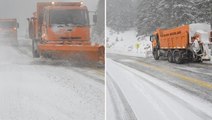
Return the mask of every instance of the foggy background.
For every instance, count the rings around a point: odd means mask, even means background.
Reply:
[[[88,8],[89,11],[96,11],[98,2],[100,0],[0,0],[0,18],[17,18],[18,21],[20,25],[19,26],[18,32],[22,34],[26,34],[27,32],[27,27],[28,23],[26,18],[32,17],[33,12],[37,11],[36,10],[36,3],[39,2],[52,2],[50,1],[59,2],[76,2],[83,1]]]

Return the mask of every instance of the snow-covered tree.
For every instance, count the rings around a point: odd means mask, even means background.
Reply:
[[[137,11],[136,27],[137,27],[139,35],[140,34],[146,34],[159,26],[159,24],[163,21],[161,21],[160,17],[162,14],[158,11],[157,6],[157,5],[160,0],[143,0],[138,2]]]
[[[198,20],[196,21],[203,22],[207,22],[211,24],[211,28],[212,26],[212,0],[201,0],[196,2],[195,1],[195,6],[198,10],[196,19]]]
[[[124,31],[134,26],[135,17],[135,7],[133,5],[133,1],[131,0],[107,0],[107,26],[117,31]]]
[[[183,24],[188,24],[196,22],[211,22],[212,14],[211,15],[212,7],[211,8],[212,1],[210,0],[142,0],[138,2],[137,11],[137,20],[136,24],[137,28],[139,34],[149,34],[155,30],[157,28],[169,28],[179,26]]]
[[[105,0],[99,0],[99,1],[96,13],[97,17],[97,22],[93,30],[92,39],[93,42],[97,43],[104,44],[105,32]]]

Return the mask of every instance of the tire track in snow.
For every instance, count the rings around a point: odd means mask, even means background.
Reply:
[[[71,66],[71,62],[69,66],[62,64],[57,64],[58,61],[56,59],[55,63],[54,61],[50,61],[54,63],[53,64],[49,64],[42,60],[36,59],[33,63],[40,65],[42,64],[47,65],[53,65],[63,67],[67,69],[70,69],[74,71],[79,73],[80,74],[85,76],[86,77],[90,78],[95,81],[102,84],[105,84],[104,80],[103,80],[94,76],[89,74],[89,73],[86,72],[81,70],[77,70],[77,69]],[[23,55],[28,56],[26,57],[31,57],[33,59],[30,53],[27,51],[25,50],[30,50],[31,52],[30,47],[29,45],[22,46],[24,45],[19,45],[21,46],[15,47],[13,48],[18,50],[17,51]],[[92,70],[96,70],[96,73],[99,75],[103,76],[105,74],[101,72],[103,71],[99,72],[98,70],[91,68]],[[61,63],[60,61],[59,63]],[[102,78],[104,79],[104,77]],[[48,63],[48,60],[47,61]]]
[[[114,109],[115,109],[116,119],[117,120],[137,120],[137,119],[131,107],[127,101],[127,100],[122,92],[118,86],[112,79],[109,74],[107,74],[107,78],[110,78],[107,81],[107,86],[109,94],[110,92],[110,96]]]
[[[28,57],[32,57],[29,53],[24,50],[22,49],[24,48],[19,48],[19,47],[15,49],[19,50],[17,51],[23,55],[27,56]]]
[[[89,74],[75,68],[72,68],[70,69],[86,77],[90,78],[96,82],[97,82],[104,85],[105,83],[105,81],[101,79],[94,76],[90,75]],[[71,68],[66,68],[69,69]]]
[[[193,73],[189,71],[183,71],[175,67],[179,67],[188,66],[186,65],[180,65],[167,63],[164,61],[160,61],[156,64],[155,62],[151,63],[151,59],[150,61],[145,61],[141,57],[140,61],[139,58],[126,58],[126,56],[117,56],[113,57],[113,55],[111,59],[112,59],[117,62],[120,63],[137,70],[150,75],[156,78],[158,78],[162,80],[160,81],[164,81],[169,84],[185,91],[198,97],[208,101],[208,102],[212,103],[212,98],[211,93],[212,89],[210,89],[211,85],[211,77],[208,75]],[[149,65],[155,66],[161,68],[161,67],[165,69],[166,71],[171,72],[174,74],[174,76],[170,75],[159,70],[154,70],[154,68],[152,69],[149,67],[142,64],[143,62]],[[192,81],[196,82],[197,83],[189,82]],[[177,72],[175,75],[175,70]],[[185,79],[185,80],[180,79],[182,78]],[[183,74],[183,76],[179,75],[182,74]],[[204,87],[201,86],[206,86],[206,88]],[[174,77],[177,76],[179,77]]]
[[[206,113],[205,113],[191,104],[187,101],[180,98],[176,95],[165,89],[161,86],[160,86],[153,82],[149,80],[150,79],[152,78],[145,78],[141,75],[139,75],[137,71],[135,74],[134,68],[131,68],[122,64],[123,63],[118,63],[120,64],[116,64],[118,65],[122,68],[130,72],[136,76],[137,77],[141,79],[145,79],[145,82],[152,86],[153,86],[160,91],[161,91],[168,96],[172,98],[179,103],[192,112],[194,113],[192,114],[194,114],[205,120],[211,120],[212,118],[211,116]],[[138,85],[142,83],[137,82],[137,86]]]
[[[67,120],[73,119],[82,120],[79,118],[93,120],[99,120],[104,118],[104,86],[95,82],[87,77],[82,76],[71,70],[71,66],[63,65],[53,66],[55,65],[37,64],[32,64],[31,62],[37,60],[27,56],[25,54],[13,47],[5,47],[6,49],[0,47],[4,57],[0,57],[2,63],[1,75],[3,79],[1,81],[1,85],[7,87],[8,91],[11,91],[11,97],[7,96],[7,92],[3,88],[2,92],[6,94],[6,95],[0,95],[6,98],[10,98],[10,99],[5,99],[5,103],[0,100],[3,105],[9,109],[6,111],[2,105],[1,113],[0,118],[1,120],[2,114],[6,114],[6,118],[10,119],[22,119],[26,118],[31,119],[40,119],[38,118],[47,119],[54,118],[50,116],[59,116],[53,119],[57,120],[67,118]],[[4,85],[4,81],[8,81],[8,80],[12,82],[8,84],[8,87]],[[70,70],[67,70],[63,67],[66,66],[70,68]],[[25,52],[31,52],[26,50],[28,49],[23,49]],[[19,95],[15,92],[20,90]],[[55,76],[59,78],[54,79]],[[5,50],[8,51],[4,54]],[[15,86],[21,86],[16,88]],[[40,60],[38,58],[38,63]],[[8,59],[12,59],[11,61]],[[14,90],[14,92],[10,89]],[[74,118],[71,117],[74,116]]]

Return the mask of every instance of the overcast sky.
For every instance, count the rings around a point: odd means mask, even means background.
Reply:
[[[26,31],[26,29],[27,22],[26,18],[31,17],[33,12],[35,11],[36,7],[36,3],[39,2],[47,2],[51,1],[60,2],[67,2],[74,1],[72,2],[80,1],[84,1],[85,3],[88,7],[89,11],[95,11],[97,7],[98,1],[99,0],[0,0],[0,18],[17,18],[19,23],[20,23],[20,30],[24,32]],[[25,31],[23,31],[24,29]]]

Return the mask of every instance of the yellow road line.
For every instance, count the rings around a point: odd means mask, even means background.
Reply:
[[[181,79],[185,81],[188,81],[192,83],[200,86],[205,88],[212,89],[212,84],[208,82],[205,82],[205,81],[194,78],[189,77],[185,75],[172,71],[169,69],[163,68],[153,65],[148,64],[141,61],[138,61],[138,62],[143,64],[145,66],[158,71],[162,72],[167,73],[173,76]]]

